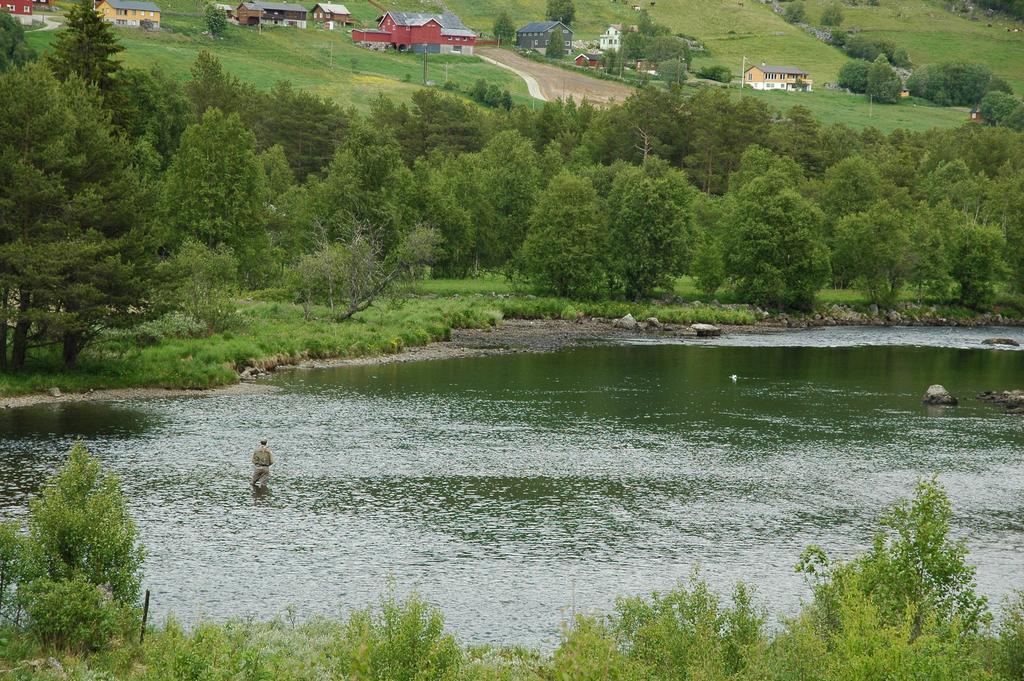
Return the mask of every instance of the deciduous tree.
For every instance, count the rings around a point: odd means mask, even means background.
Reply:
[[[845,18],[842,6],[839,2],[833,2],[824,9],[821,16],[821,25],[831,27],[837,27],[841,26]]]
[[[208,3],[204,10],[204,20],[207,30],[212,37],[219,37],[227,30],[228,24],[227,14],[213,3]]]
[[[515,45],[516,33],[516,29],[509,14],[506,10],[502,10],[495,19],[492,29],[495,37],[499,40],[502,45],[511,46]]]
[[[733,199],[733,204],[724,221],[726,237],[726,270],[737,281],[737,290],[742,299],[764,306],[779,308],[810,309],[819,288],[825,283],[829,272],[827,252],[821,234],[822,215],[818,207],[791,188],[777,189],[768,179],[758,179],[751,182],[738,191]]]
[[[652,158],[641,168],[623,165],[616,173],[605,204],[611,241],[612,267],[626,296],[635,299],[652,294],[656,287],[670,285],[672,278],[685,270],[690,255],[691,229],[689,221],[689,205],[695,192],[681,173],[668,167],[664,161]]]
[[[548,42],[545,49],[545,56],[551,59],[560,59],[565,56],[566,52],[565,41],[565,37],[561,28],[556,26],[550,33]]]
[[[219,109],[208,109],[199,123],[188,126],[182,137],[181,145],[166,174],[162,195],[163,222],[170,230],[168,241],[175,243],[191,237],[212,248],[222,244],[229,246],[239,258],[244,278],[249,283],[264,281],[259,255],[266,250],[267,191],[264,171],[255,149],[255,136],[242,124],[238,114],[225,115]]]
[[[571,26],[575,18],[576,9],[573,0],[547,0],[547,18],[553,21],[559,21],[567,26]]]
[[[904,214],[883,200],[873,206],[867,211],[846,216],[839,221],[836,227],[834,260],[838,269],[853,280],[856,286],[862,289],[872,303],[886,307],[892,306],[897,300],[901,288],[911,275],[914,259],[912,255],[913,245],[911,241],[913,218],[909,214]]]
[[[523,271],[538,287],[557,295],[578,298],[596,297],[608,291],[607,246],[607,231],[601,220],[598,196],[590,182],[563,170],[541,193],[530,219],[530,229],[523,244],[521,263]]]
[[[891,66],[884,55],[879,55],[868,69],[866,93],[876,101],[884,103],[897,103],[900,99],[900,92],[902,88],[902,82],[899,76]]]

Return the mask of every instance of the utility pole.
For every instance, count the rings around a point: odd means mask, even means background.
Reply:
[[[423,84],[426,85],[428,77],[428,68],[427,53],[428,47],[425,43],[423,46]]]
[[[744,88],[745,68],[745,62],[746,58],[743,56],[741,64],[740,83],[740,89]]]

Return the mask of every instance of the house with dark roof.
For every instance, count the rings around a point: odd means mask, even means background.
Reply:
[[[311,10],[312,19],[316,25],[321,26],[329,30],[333,30],[338,27],[343,27],[356,22],[345,5],[328,3],[316,3]]]
[[[104,21],[120,26],[131,26],[152,29],[160,29],[161,10],[155,3],[132,0],[100,0],[95,5],[95,9],[102,17]]]
[[[301,28],[307,28],[307,11],[305,7],[295,4],[255,1],[257,2],[243,2],[238,5],[233,15],[233,19],[238,25],[247,26],[272,25],[294,26]]]
[[[457,15],[449,12],[439,14],[389,11],[383,16],[378,18],[378,27],[374,29],[354,29],[351,35],[356,44],[373,49],[394,49],[401,51],[472,55],[476,44],[477,34],[468,28]]]
[[[743,77],[742,85],[753,89],[764,90],[812,91],[812,81],[808,74],[805,70],[788,66],[769,66],[763,63],[759,66],[753,66],[746,70]]]
[[[516,31],[516,47],[523,49],[542,50],[546,49],[552,33],[557,28],[561,30],[567,51],[571,50],[573,35],[572,30],[560,21],[545,21],[530,23]]]

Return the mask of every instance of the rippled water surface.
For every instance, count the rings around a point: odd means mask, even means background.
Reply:
[[[343,611],[373,603],[393,575],[400,591],[414,587],[444,608],[449,623],[465,641],[550,645],[572,602],[580,610],[606,610],[617,596],[668,586],[697,567],[722,591],[741,578],[757,584],[759,600],[775,614],[792,612],[807,589],[792,568],[802,548],[815,542],[842,556],[865,548],[881,509],[910,490],[918,476],[938,474],[957,506],[957,534],[967,539],[982,591],[996,599],[1024,581],[1024,420],[969,398],[981,390],[1024,386],[1024,352],[979,347],[985,335],[1022,336],[1014,330],[828,329],[815,332],[733,337],[713,343],[603,347],[562,352],[283,373],[272,380],[281,390],[271,395],[203,397],[54,405],[0,411],[0,515],[23,515],[28,498],[57,466],[70,443],[80,437],[121,476],[149,553],[145,574],[158,617],[174,610],[185,621],[241,615],[270,616],[293,604],[302,615]],[[268,495],[254,497],[248,486],[251,445],[265,434],[278,457]],[[965,400],[956,410],[929,411],[918,402],[926,386],[938,381]]]

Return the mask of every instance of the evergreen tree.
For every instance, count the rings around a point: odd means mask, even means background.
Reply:
[[[560,59],[565,56],[566,52],[565,43],[565,37],[561,28],[556,26],[551,32],[549,37],[549,41],[546,46],[545,55],[550,59]]]
[[[503,46],[511,46],[515,45],[516,29],[508,12],[503,10],[499,13],[494,22],[493,27],[493,32],[495,36]]]
[[[147,231],[145,194],[132,167],[129,144],[114,134],[107,112],[102,109],[94,92],[75,76],[61,85],[45,67],[34,65],[0,75],[0,290],[6,318],[14,322],[10,360],[6,360],[6,338],[0,338],[4,364],[13,369],[23,368],[30,345],[59,342],[66,366],[75,365],[82,348],[104,328],[130,326],[144,313],[152,265],[152,243]]]
[[[234,76],[225,72],[219,60],[207,50],[201,50],[190,70],[191,77],[184,87],[192,103],[195,115],[201,118],[208,108],[216,107],[226,114],[245,111],[252,98],[252,87],[243,84]]]
[[[59,80],[66,80],[75,74],[85,82],[106,92],[113,88],[115,76],[122,67],[113,57],[124,49],[117,41],[110,25],[104,21],[94,8],[91,0],[79,0],[68,13],[64,28],[58,34],[47,62]]]
[[[22,65],[36,58],[35,53],[25,42],[23,27],[8,13],[0,11],[0,72]]]

